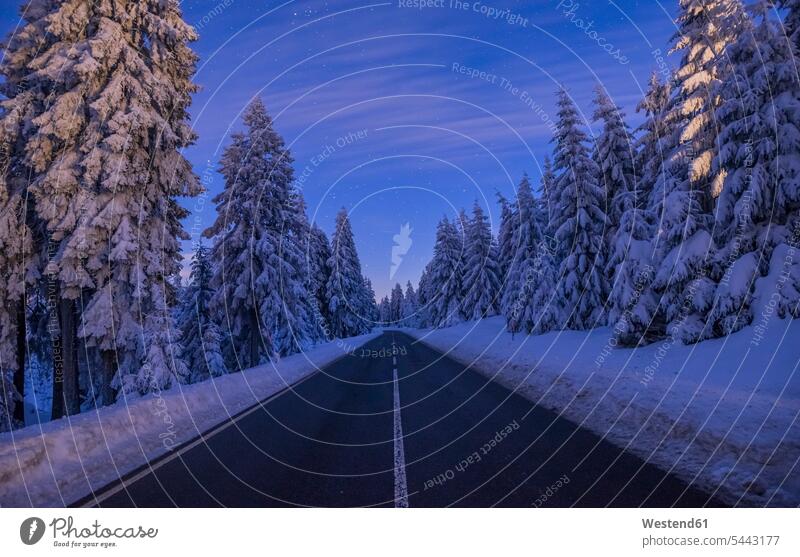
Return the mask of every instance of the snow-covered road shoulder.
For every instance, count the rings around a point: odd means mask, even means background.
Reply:
[[[491,318],[437,330],[405,330],[417,339],[496,380],[663,469],[668,470],[733,505],[797,506],[800,502],[800,339],[800,320],[773,320],[767,334],[750,326],[728,337],[688,346],[667,341],[636,349],[613,348],[610,329],[604,328],[588,332],[562,331],[539,336],[511,335],[505,331],[503,318]]]
[[[0,507],[60,507],[74,502],[188,441],[264,399],[308,376],[378,336],[379,332],[329,343],[283,359],[275,365],[269,364],[203,382],[120,402],[110,407],[0,435]]]

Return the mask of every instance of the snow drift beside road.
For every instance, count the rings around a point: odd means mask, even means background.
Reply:
[[[275,365],[269,364],[202,382],[119,402],[112,406],[41,425],[32,426],[0,435],[0,507],[45,506],[64,506],[74,502],[217,425],[225,420],[349,353],[380,334],[376,333],[332,342],[283,359]]]
[[[800,373],[800,320],[771,320],[767,331],[750,326],[726,338],[711,340],[688,346],[667,341],[636,349],[612,348],[610,328],[601,328],[589,332],[561,331],[538,336],[512,335],[504,331],[504,319],[497,317],[436,330],[405,330],[420,340],[514,389],[528,398],[601,435],[663,469],[668,470],[710,492],[729,504],[788,506],[800,505]]]

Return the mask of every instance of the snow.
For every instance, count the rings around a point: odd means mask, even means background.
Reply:
[[[120,401],[114,405],[52,422],[0,434],[0,507],[56,507],[70,504],[193,438],[256,403],[309,375],[379,335],[375,333],[324,344],[303,353],[287,357],[274,364],[268,364],[190,385]]]
[[[767,334],[751,325],[728,337],[689,346],[667,340],[633,350],[615,347],[611,328],[600,328],[586,332],[572,331],[552,332],[538,336],[512,335],[504,330],[504,320],[498,317],[437,330],[407,330],[413,336],[540,404],[665,470],[712,493],[729,505],[792,506],[800,505],[800,421],[800,375],[800,321],[773,319],[767,324]]]

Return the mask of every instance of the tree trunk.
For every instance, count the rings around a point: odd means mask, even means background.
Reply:
[[[21,398],[21,399],[15,406],[14,415],[14,419],[24,425],[25,421],[25,410],[24,405],[25,383],[26,344],[26,318],[25,303],[24,299],[17,302],[16,316],[17,324],[17,359],[13,382],[15,387]]]
[[[102,373],[101,397],[103,406],[107,406],[114,403],[116,398],[116,392],[112,385],[113,380],[116,374],[116,355],[114,351],[110,350],[104,350],[101,354],[103,368]]]
[[[51,314],[47,317],[50,322],[48,326],[51,335],[53,371],[52,380],[52,397],[51,420],[60,419],[64,414],[63,381],[63,352],[61,328],[60,323],[56,329],[56,323],[60,320],[56,313],[57,303],[52,305],[48,304]]]
[[[260,339],[259,334],[259,325],[257,316],[255,310],[251,313],[250,336],[250,346],[249,365],[245,367],[253,367],[259,364],[259,343]]]
[[[64,406],[64,412],[69,415],[79,414],[80,408],[77,349],[77,321],[75,313],[75,304],[73,300],[62,298],[59,305],[60,309],[61,342],[63,361],[63,370],[62,383]]]

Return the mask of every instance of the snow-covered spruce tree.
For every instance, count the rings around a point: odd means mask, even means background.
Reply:
[[[7,384],[15,389],[7,391],[5,401],[14,421],[21,424],[24,420],[24,406],[14,402],[23,398],[25,386],[26,348],[26,300],[35,292],[44,262],[41,256],[43,230],[36,216],[35,199],[27,193],[32,174],[26,149],[31,127],[31,119],[40,113],[48,93],[30,80],[29,64],[36,56],[40,48],[52,43],[53,37],[47,34],[45,17],[52,8],[52,2],[37,0],[23,4],[22,15],[24,23],[13,32],[3,46],[3,55],[0,64],[0,94],[3,98],[0,102],[0,298],[3,302],[0,306],[0,372],[11,378]]]
[[[674,35],[672,52],[681,53],[681,60],[674,74],[673,95],[670,110],[670,117],[678,135],[675,147],[677,151],[674,155],[684,160],[681,178],[691,182],[702,211],[712,213],[714,201],[721,191],[724,175],[714,171],[713,163],[717,150],[719,128],[713,114],[722,101],[716,93],[718,83],[732,70],[724,50],[737,38],[745,19],[740,0],[680,0],[676,24],[678,29]]]
[[[644,180],[652,180],[651,175],[641,180],[635,176],[633,140],[623,120],[624,116],[599,89],[595,117],[604,121],[603,131],[597,141],[595,159],[599,164],[607,194],[613,191],[613,197],[608,202],[609,211],[608,250],[605,274],[610,284],[608,305],[608,324],[613,326],[617,340],[623,344],[638,344],[644,335],[657,305],[649,288],[653,275],[652,260],[652,231],[647,214],[647,203],[652,186],[644,184]],[[647,127],[655,124],[654,118],[660,118],[663,105],[652,109],[659,111],[658,115],[650,113],[650,105],[660,103],[651,96],[657,95],[663,89],[655,78],[642,105],[647,112]],[[643,140],[658,143],[659,137],[650,137],[651,130],[643,129]],[[651,150],[655,147],[649,144],[644,147]],[[650,165],[652,161],[645,161],[643,165]],[[657,152],[650,156],[660,156]]]
[[[366,297],[360,263],[347,211],[343,208],[337,215],[336,228],[331,241],[331,256],[328,262],[330,274],[326,291],[331,331],[336,338],[343,338],[367,333],[372,328],[362,314]]]
[[[771,294],[771,280],[762,281],[767,288],[764,292],[754,292],[757,280],[770,272],[774,247],[791,241],[790,217],[800,209],[800,86],[797,79],[791,43],[785,38],[780,22],[774,15],[774,2],[759,0],[750,5],[753,22],[726,51],[735,70],[720,85],[718,93],[725,101],[716,112],[722,128],[720,136],[721,146],[717,163],[726,176],[724,187],[718,201],[718,256],[724,270],[716,289],[716,302],[708,317],[709,335],[720,336],[729,334],[752,322],[752,302],[763,305]]]
[[[624,210],[627,197],[626,193],[634,190],[636,180],[634,168],[634,158],[635,152],[634,143],[628,127],[624,120],[625,114],[612,101],[602,86],[598,85],[595,90],[595,109],[593,117],[595,122],[601,123],[601,130],[595,141],[593,158],[599,169],[599,184],[605,193],[605,210],[607,219],[606,236],[607,240],[614,238]]]
[[[19,400],[19,394],[14,386],[11,373],[0,369],[0,433],[8,431],[15,427],[17,420],[14,415],[14,410]]]
[[[510,268],[502,302],[508,330],[513,333],[525,330],[530,331],[533,327],[533,297],[537,287],[538,278],[534,269],[538,255],[538,249],[543,240],[537,217],[537,206],[528,177],[524,175],[517,189],[516,212],[516,229],[513,234],[516,241],[515,251]]]
[[[562,308],[554,294],[557,290],[557,267],[550,244],[545,240],[538,245],[536,258],[530,263],[528,272],[532,275],[529,282],[534,286],[527,304],[529,317],[521,321],[521,328],[532,334],[541,334],[560,328],[563,321]]]
[[[475,320],[494,315],[498,313],[501,281],[497,260],[497,247],[494,242],[488,219],[476,201],[473,208],[473,216],[467,226],[466,234],[463,283],[464,293],[464,298],[462,302],[462,312],[466,319]]]
[[[417,316],[418,320],[417,327],[424,328],[430,326],[431,318],[429,302],[431,298],[430,287],[430,274],[429,270],[430,266],[430,262],[425,267],[422,272],[418,283],[417,294],[418,311]]]
[[[314,223],[311,228],[307,248],[307,255],[309,271],[308,290],[313,293],[319,314],[318,318],[322,320],[322,326],[327,327],[329,317],[328,312],[328,301],[326,295],[326,290],[329,277],[329,269],[327,263],[331,255],[330,244],[324,232]]]
[[[415,328],[419,327],[419,303],[417,294],[414,289],[412,283],[408,280],[403,300],[402,311],[402,325],[405,327]]]
[[[664,145],[666,159],[654,185],[651,204],[657,228],[655,237],[653,295],[659,303],[648,333],[656,338],[667,334],[684,342],[695,342],[705,336],[705,316],[712,306],[715,289],[712,231],[714,201],[721,192],[725,172],[715,172],[713,161],[717,154],[718,126],[714,113],[722,101],[717,93],[719,83],[731,70],[724,50],[737,36],[744,22],[739,0],[682,0],[677,22],[679,29],[675,36],[674,50],[682,53],[681,62],[675,73],[664,124],[670,135]]]
[[[222,324],[227,334],[225,347],[226,363],[229,369],[244,369],[264,363],[276,355],[288,353],[296,349],[295,338],[304,338],[304,323],[310,317],[298,313],[298,298],[306,295],[300,264],[303,260],[301,239],[297,232],[299,213],[292,184],[293,176],[292,159],[260,99],[254,99],[244,112],[245,131],[233,134],[231,143],[224,151],[221,164],[221,172],[225,178],[225,188],[214,200],[218,209],[217,219],[203,234],[213,240],[211,255],[214,271],[212,286],[215,292],[211,305],[213,313],[226,316],[226,322]]]
[[[786,10],[786,15],[783,21],[783,27],[784,33],[790,38],[796,49],[800,44],[800,0],[781,0],[775,3]]]
[[[366,277],[363,277],[364,289],[364,305],[363,314],[366,320],[371,324],[379,320],[379,316],[375,292],[370,279]]]
[[[402,309],[404,298],[403,290],[400,284],[398,282],[391,291],[390,304],[390,317],[393,325],[399,325],[402,318]]]
[[[293,187],[290,191],[290,201],[285,210],[283,228],[280,233],[281,239],[279,257],[286,262],[286,274],[279,277],[283,310],[275,319],[273,340],[278,354],[282,356],[301,351],[323,340],[325,336],[325,322],[320,321],[313,294],[315,286],[311,278],[313,272],[310,260],[306,255],[306,246],[312,233],[312,228],[306,215],[306,205],[300,191]],[[264,322],[269,323],[265,317]]]
[[[149,362],[149,355],[173,348],[144,346],[142,340],[166,338],[165,331],[152,331],[151,326],[173,327],[167,305],[174,302],[170,279],[177,273],[180,263],[179,239],[184,235],[179,222],[185,214],[174,199],[199,193],[199,183],[179,151],[193,142],[187,111],[195,87],[191,82],[196,58],[187,44],[196,38],[194,31],[182,20],[177,1],[148,2],[116,1],[90,3],[69,0],[60,2],[33,1],[26,8],[32,17],[24,36],[21,59],[26,58],[24,84],[13,99],[21,104],[13,110],[26,124],[16,127],[15,142],[25,154],[24,164],[30,171],[30,190],[36,201],[36,215],[44,224],[50,245],[47,273],[57,281],[61,344],[64,348],[63,369],[64,401],[70,414],[78,410],[77,335],[79,329],[88,350],[102,353],[105,371],[99,393],[86,393],[109,403],[115,397],[111,385],[124,386],[123,377],[161,362]],[[80,316],[75,301],[79,296],[88,303]],[[154,312],[166,312],[164,319],[154,319]],[[168,369],[166,375],[177,378],[178,372]],[[176,363],[176,354],[170,354],[169,365]],[[168,385],[148,384],[147,390]]]
[[[188,285],[183,294],[183,302],[178,320],[183,348],[183,359],[190,371],[191,382],[196,382],[227,373],[222,352],[222,336],[215,318],[211,313],[210,305],[213,294],[211,286],[213,272],[207,249],[202,242],[197,242],[191,264],[191,272]]]
[[[557,130],[555,140],[555,166],[558,176],[555,188],[557,200],[554,212],[553,228],[558,245],[559,272],[558,298],[564,309],[563,327],[578,330],[584,330],[597,326],[601,320],[607,286],[604,278],[603,235],[606,224],[606,216],[603,210],[605,203],[604,193],[597,183],[599,169],[590,156],[586,133],[582,130],[577,110],[565,89],[559,91]]]
[[[610,297],[608,322],[613,328],[616,339],[621,345],[632,346],[648,343],[663,335],[663,329],[656,319],[658,306],[658,300],[651,286],[655,271],[653,267],[655,223],[652,204],[656,202],[653,198],[654,186],[661,174],[667,172],[665,161],[671,135],[664,116],[669,102],[669,86],[661,83],[657,74],[652,73],[645,97],[637,107],[637,111],[644,113],[644,121],[638,129],[635,190],[626,192],[619,200],[619,204],[623,209],[619,229],[610,246],[607,275],[614,277],[615,285]]]
[[[512,255],[501,300],[501,308],[512,333],[519,330],[515,325],[519,320],[519,316],[514,316],[529,302],[531,289],[526,287],[526,270],[530,268],[533,260],[536,256],[536,250],[542,238],[537,219],[537,211],[536,202],[528,176],[524,174],[517,189],[514,217],[512,221],[514,228],[511,233],[514,242]]]
[[[563,320],[561,306],[554,294],[556,290],[556,264],[547,240],[542,240],[536,248],[535,256],[525,259],[520,269],[524,280],[517,296],[515,304],[507,316],[507,328],[511,333],[523,332],[530,334],[540,334],[560,328]]]
[[[461,312],[462,302],[462,285],[461,276],[463,271],[462,258],[463,243],[457,225],[453,224],[445,217],[438,224],[433,258],[429,266],[427,294],[430,314],[430,325],[437,328],[449,327],[463,321],[463,316]]]
[[[514,208],[504,196],[498,192],[497,196],[500,207],[500,223],[497,242],[498,250],[497,249],[498,269],[502,287],[504,291],[507,286],[508,274],[515,253],[516,241],[514,237],[514,233],[518,228],[516,223],[517,215]],[[420,283],[420,291],[422,288],[422,280]]]
[[[391,326],[391,304],[388,296],[384,296],[379,305],[379,319],[382,326]]]
[[[556,178],[550,157],[546,156],[544,160],[542,176],[540,181],[541,193],[541,197],[538,201],[538,207],[540,228],[544,236],[552,237],[552,232],[550,229],[550,224],[552,220],[552,212],[555,205],[554,195],[556,191]]]
[[[636,111],[644,115],[644,121],[637,129],[635,166],[637,180],[636,185],[637,203],[646,208],[650,208],[654,202],[652,198],[654,187],[661,174],[667,171],[668,166],[664,164],[668,157],[673,139],[674,129],[670,126],[667,112],[669,107],[671,90],[668,83],[662,83],[657,73],[653,72],[650,77],[647,90],[643,99],[637,106]],[[654,216],[648,213],[648,219]]]

